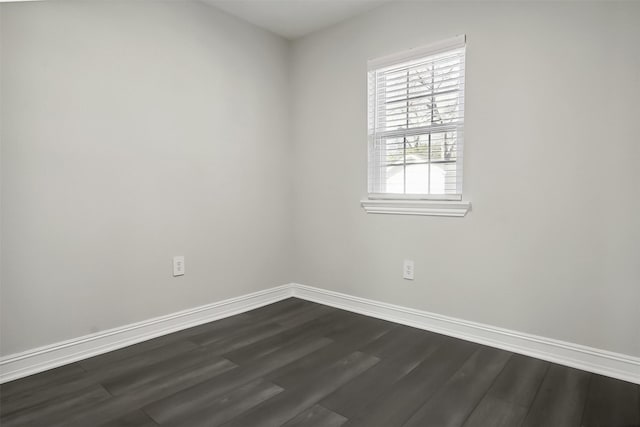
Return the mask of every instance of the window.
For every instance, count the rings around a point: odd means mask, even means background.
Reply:
[[[409,52],[369,61],[368,66],[368,121],[369,155],[368,189],[369,199],[378,199],[462,201],[462,157],[464,117],[465,55],[465,36],[460,36],[428,47],[414,49]],[[414,208],[420,204],[412,203]]]

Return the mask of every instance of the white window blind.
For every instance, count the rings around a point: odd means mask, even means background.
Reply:
[[[462,158],[464,115],[465,51],[465,36],[459,36],[434,45],[387,57],[369,61],[368,83],[369,125],[369,198],[415,198],[449,200],[462,200]]]

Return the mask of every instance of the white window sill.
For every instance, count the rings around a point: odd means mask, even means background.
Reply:
[[[418,215],[433,216],[441,216],[464,217],[471,208],[471,203],[464,201],[438,201],[416,200],[390,200],[368,199],[360,202],[367,213],[376,214]]]

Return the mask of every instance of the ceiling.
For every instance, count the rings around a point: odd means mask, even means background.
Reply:
[[[206,3],[214,6],[251,23],[288,39],[298,38],[374,8],[392,0],[201,0]]]

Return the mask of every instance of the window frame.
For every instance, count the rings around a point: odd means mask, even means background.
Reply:
[[[376,128],[378,117],[376,110],[379,105],[377,101],[372,103],[370,93],[373,73],[375,96],[377,96],[377,72],[398,65],[459,49],[464,49],[466,58],[466,35],[461,35],[432,44],[368,61],[367,76],[368,87],[367,92],[368,130],[367,144],[368,148],[367,167],[367,199],[360,202],[368,213],[452,216],[464,216],[469,211],[471,206],[470,202],[462,200],[462,175],[456,178],[456,193],[442,194],[406,193],[406,177],[403,183],[405,193],[383,193],[373,192],[372,176],[375,172],[380,173],[382,167],[376,165],[378,152],[374,146],[377,134],[371,131]],[[463,92],[457,99],[462,99],[462,123],[446,126],[442,128],[453,128],[460,134],[456,136],[456,171],[462,173],[464,126],[464,117],[465,77],[463,77]],[[389,132],[396,133],[406,140],[408,134],[414,133],[421,135],[425,132],[413,132],[411,128]],[[406,156],[401,164],[406,168]],[[432,190],[428,178],[428,191]],[[429,158],[429,170],[432,163]],[[429,151],[431,146],[429,142]]]

